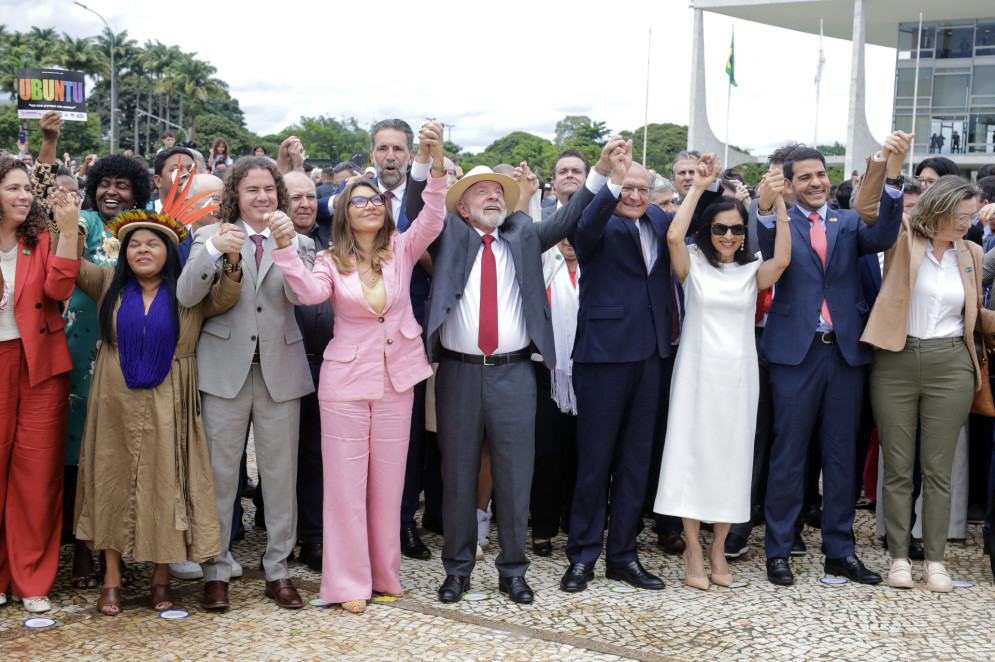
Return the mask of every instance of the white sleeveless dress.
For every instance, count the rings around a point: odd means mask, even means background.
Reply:
[[[686,313],[672,379],[667,431],[654,510],[658,513],[712,522],[740,523],[749,520],[753,449],[759,391],[759,373],[754,330],[757,293],[756,274],[761,263],[759,259],[746,265],[722,264],[717,268],[710,265],[695,245],[690,245],[690,271],[684,283]]]

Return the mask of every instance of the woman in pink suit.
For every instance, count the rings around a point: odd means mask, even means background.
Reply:
[[[427,165],[430,151],[434,164],[423,195],[424,209],[406,232],[398,233],[386,198],[368,179],[348,184],[336,197],[332,226],[333,247],[320,253],[310,273],[289,243],[294,227],[286,216],[275,213],[269,224],[278,244],[272,257],[303,304],[310,305],[330,299],[335,314],[334,334],[325,351],[317,392],[321,409],[324,488],[323,516],[324,528],[321,598],[354,613],[362,613],[372,593],[400,596],[400,507],[403,488],[414,386],[432,374],[421,338],[421,329],[413,315],[409,293],[412,268],[443,228],[446,173],[443,167],[442,130],[438,123],[422,127],[417,162]]]

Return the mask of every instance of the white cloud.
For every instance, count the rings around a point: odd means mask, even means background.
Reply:
[[[612,130],[634,129],[643,124],[646,85],[647,29],[652,28],[649,121],[687,124],[689,109],[692,12],[686,0],[625,0],[587,9],[578,4],[513,1],[487,7],[446,0],[430,4],[383,0],[374,6],[351,3],[318,3],[295,0],[254,5],[178,0],[164,4],[91,0],[85,4],[102,14],[117,33],[124,30],[141,44],[150,39],[180,46],[214,65],[244,109],[248,128],[262,135],[278,131],[303,116],[355,117],[362,124],[393,115],[417,124],[432,116],[453,124],[452,140],[474,152],[516,129],[552,138],[557,120],[568,114],[583,114],[606,123]],[[760,151],[789,139],[812,141],[818,36],[736,21],[736,75],[730,133],[730,142]],[[103,27],[98,18],[65,0],[0,0],[0,7],[9,30],[27,31],[33,24],[80,36],[97,34]],[[850,62],[850,42],[827,39],[818,142],[845,141]],[[723,72],[732,19],[705,13],[708,114],[714,132],[721,137],[725,126],[726,78]],[[873,133],[881,138],[890,130],[895,55],[892,49],[868,47],[868,118]]]

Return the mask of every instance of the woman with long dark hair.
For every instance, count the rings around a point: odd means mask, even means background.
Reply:
[[[672,267],[685,288],[686,315],[673,373],[667,432],[654,511],[682,518],[687,538],[684,559],[687,586],[708,589],[699,531],[701,521],[714,522],[714,537],[708,551],[712,583],[727,586],[733,581],[724,556],[725,539],[732,523],[749,520],[753,448],[759,392],[759,373],[753,328],[758,291],[773,286],[790,262],[791,238],[785,226],[776,234],[774,258],[764,263],[746,249],[748,214],[740,201],[726,196],[706,207],[692,246],[683,241],[699,198],[715,179],[720,167],[699,162],[691,189],[671,223],[667,236]],[[780,194],[775,203],[779,226],[789,220]],[[768,186],[783,188],[783,175],[768,174]]]
[[[122,247],[122,258],[114,267],[82,262],[76,286],[97,303],[100,341],[95,362],[79,471],[75,525],[76,538],[105,553],[107,561],[98,609],[107,616],[121,612],[121,556],[156,564],[151,579],[151,606],[159,612],[172,607],[168,568],[170,562],[207,560],[220,552],[219,526],[205,432],[200,418],[195,351],[203,320],[230,308],[240,296],[241,270],[239,252],[225,254],[224,270],[208,296],[195,308],[179,306],[175,294],[180,268],[176,247],[187,235],[186,225],[172,217],[184,195],[172,195],[161,213],[134,211],[119,214],[109,228]],[[64,191],[58,191],[53,202],[55,218],[62,220],[78,216],[78,208]],[[242,234],[236,228],[226,227],[223,231]],[[188,224],[196,219],[179,217]]]
[[[47,228],[49,219],[34,197],[26,164],[11,158],[0,158],[0,605],[5,603],[8,590],[21,597],[27,612],[45,612],[51,607],[47,595],[54,581],[58,564],[63,485],[62,472],[65,445],[66,407],[72,363],[57,303],[70,295],[78,267],[72,248],[52,255]],[[73,217],[65,226],[74,231],[77,221]]]

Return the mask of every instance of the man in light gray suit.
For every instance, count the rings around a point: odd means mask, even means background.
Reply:
[[[499,590],[518,603],[531,603],[534,594],[523,577],[529,565],[525,549],[534,452],[535,377],[529,357],[537,349],[551,365],[556,364],[550,313],[542,272],[541,254],[572,232],[583,210],[608,178],[595,172],[560,211],[539,224],[515,208],[521,194],[526,202],[539,183],[532,176],[524,193],[515,180],[479,165],[449,190],[446,201],[449,210],[442,233],[430,249],[434,266],[431,294],[426,303],[425,334],[429,359],[440,362],[436,382],[438,436],[443,458],[443,520],[445,535],[442,556],[447,577],[437,592],[440,602],[455,602],[469,588],[469,578],[475,564],[477,529],[475,503],[482,442],[485,434],[489,442],[495,501],[500,504],[496,514],[501,552],[495,561],[500,575]],[[610,155],[619,149],[620,138],[609,141],[595,170],[611,172]],[[425,186],[412,178],[411,187]]]
[[[262,562],[266,577],[266,594],[282,607],[299,608],[304,605],[289,576],[287,560],[296,542],[296,480],[300,398],[314,390],[302,336],[294,315],[294,306],[300,303],[273,262],[269,251],[277,245],[266,224],[271,215],[283,214],[289,207],[289,195],[275,164],[265,157],[243,157],[232,166],[226,179],[218,215],[223,223],[233,223],[246,235],[238,267],[246,273],[240,298],[232,310],[207,320],[200,336],[197,353],[203,417],[209,447],[222,539],[229,540],[246,430],[252,421],[257,461],[266,507],[265,514],[268,543]],[[229,250],[226,226],[212,225],[198,231],[178,284],[177,295],[180,304],[190,307],[200,302],[220,273],[222,253]],[[205,584],[203,606],[209,610],[229,607],[228,588],[233,560],[226,546],[223,554],[203,565]],[[293,242],[308,268],[314,264],[315,248],[312,239],[298,234]]]

